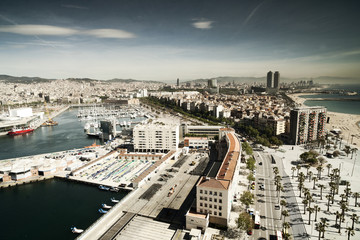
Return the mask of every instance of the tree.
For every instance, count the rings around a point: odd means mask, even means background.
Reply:
[[[287,210],[283,210],[281,213],[282,216],[284,216],[283,224],[285,221],[286,217],[290,216],[289,215],[288,211]]]
[[[353,158],[353,154],[357,152],[358,149],[356,148],[352,148],[351,151],[351,160]]]
[[[311,171],[309,171],[308,175],[309,179],[309,183],[310,182],[313,175],[313,172]]]
[[[354,225],[356,221],[357,222],[359,218],[357,215],[358,214],[352,214],[350,218],[352,221],[352,229],[354,229]]]
[[[278,167],[273,167],[273,173],[276,175],[280,174],[279,173]]]
[[[353,192],[353,196],[355,199],[355,208],[357,205],[357,200],[359,196],[360,198],[360,193],[359,192],[355,192],[354,194]]]
[[[332,167],[332,165],[331,164],[327,164],[326,166],[328,169],[328,176],[329,178],[330,170]]]
[[[312,178],[313,182],[313,190],[317,189],[315,187],[316,181],[318,181],[318,178],[316,177],[314,177]]]
[[[254,203],[254,194],[253,194],[249,191],[245,191],[240,197],[240,199],[241,203],[242,203],[247,207],[252,204]]]
[[[326,195],[327,201],[328,199],[327,206],[327,210],[329,213],[330,202],[332,199],[332,195],[328,194],[330,195]]]
[[[286,234],[288,233],[288,230],[291,226],[289,222],[283,222],[283,233],[286,233],[284,234],[283,234],[284,238],[287,239],[290,237],[288,236],[284,236]]]
[[[346,232],[348,236],[348,240],[350,240],[350,236],[354,236],[355,235],[355,231],[350,227],[348,227],[347,229],[346,227]]]
[[[299,165],[296,166],[297,172],[297,177],[299,175],[299,171],[301,168],[301,166]]]
[[[239,214],[239,217],[237,223],[238,226],[241,230],[246,231],[254,228],[254,222],[252,218],[248,213],[244,212],[243,212]]]
[[[318,239],[319,240],[320,240],[322,231],[323,231],[323,227],[322,223],[317,223],[315,226],[315,230],[319,232]]]
[[[309,169],[312,167],[308,164],[306,165],[305,166],[305,167],[307,171],[307,177],[309,173]]]
[[[342,218],[342,222],[344,222],[345,218],[345,213],[348,209],[347,204],[345,201],[340,201],[339,203],[341,211],[343,212],[341,212]]]
[[[344,151],[347,155],[348,158],[348,154],[351,152],[350,147],[351,146],[346,145]]]
[[[322,200],[322,193],[323,189],[327,189],[326,188],[324,184],[318,184],[318,186],[320,189],[320,200]]]
[[[286,200],[281,200],[280,203],[281,207],[282,205],[281,211],[283,211],[283,208],[287,206],[287,204]]]
[[[302,200],[302,202],[304,205],[304,215],[306,213],[306,209],[307,205],[309,202],[307,199],[303,199],[305,200]]]
[[[315,169],[318,170],[318,178],[321,179],[321,173],[323,170],[323,169],[322,165],[319,166]]]
[[[253,174],[251,173],[250,173],[247,178],[249,182],[249,183],[256,180],[255,179],[255,178]]]
[[[317,215],[319,211],[320,213],[321,208],[317,205],[314,206],[315,214],[315,220],[314,218],[315,222],[317,222]]]
[[[341,216],[342,216],[340,212],[338,211],[336,211],[335,216],[336,216],[335,223],[336,227],[338,224],[338,223],[339,218],[341,222]]]
[[[320,222],[315,225],[315,230],[319,232],[318,240],[320,240],[321,236],[321,232],[323,234],[322,237],[323,239],[324,237],[325,231],[329,224],[328,224],[326,219],[324,218],[322,218]]]
[[[314,208],[308,207],[307,210],[309,213],[309,218],[308,225],[310,225],[311,218],[311,214],[315,211]]]

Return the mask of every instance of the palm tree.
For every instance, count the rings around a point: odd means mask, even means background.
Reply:
[[[313,182],[313,190],[317,189],[315,187],[316,180],[317,182],[318,180],[318,178],[316,177],[314,177],[312,178]]]
[[[356,221],[357,222],[359,218],[357,215],[358,214],[352,214],[350,218],[352,221],[352,229],[354,229],[354,225]]]
[[[346,232],[348,235],[348,240],[350,240],[350,236],[354,236],[355,235],[355,231],[350,227],[348,227],[347,229],[346,227]]]
[[[346,145],[344,150],[347,155],[348,158],[348,154],[351,152],[350,147],[351,146]]]
[[[283,222],[283,227],[284,231],[282,232],[287,232],[287,228],[288,230],[291,226],[289,222]]]
[[[287,204],[286,200],[281,200],[280,203],[281,207],[282,205],[281,211],[283,211],[283,208],[287,206]]]
[[[294,173],[296,169],[297,168],[293,167],[291,168],[292,172],[292,178],[294,178]]]
[[[326,195],[327,200],[328,200],[327,206],[327,210],[329,213],[330,202],[332,199],[332,195],[328,194],[330,195]]]
[[[283,210],[281,214],[283,216],[284,216],[283,224],[285,221],[286,217],[290,216],[289,215],[288,211],[287,210]]]
[[[327,222],[328,220],[325,218],[321,218],[321,223],[322,223],[324,227],[323,228],[322,234],[322,238],[324,238],[325,230],[329,225]]]
[[[335,223],[336,227],[338,224],[338,223],[339,218],[341,222],[341,216],[342,216],[340,212],[338,211],[336,211],[335,216],[336,216]]]
[[[311,218],[311,214],[316,210],[314,208],[308,207],[307,210],[309,213],[309,218],[308,225],[310,225]]]
[[[318,171],[318,178],[321,179],[321,172],[323,171],[323,167],[324,166],[320,165],[315,169]]]
[[[319,213],[321,209],[318,205],[314,205],[315,215],[315,219],[314,219],[316,223],[317,221],[317,217],[318,211]]]
[[[328,169],[328,178],[330,174],[330,168],[331,170],[332,166],[331,164],[327,164],[326,166]]]
[[[354,194],[353,192],[353,196],[355,199],[355,208],[357,205],[357,200],[359,196],[360,198],[360,193],[359,192],[355,192]]]
[[[351,189],[351,188],[346,187],[348,188],[344,189],[345,199],[346,197],[346,202],[348,202],[348,199],[351,194],[352,194]]]
[[[302,202],[304,205],[304,214],[306,214],[306,207],[309,201],[307,199],[303,199],[305,200],[302,200]]]
[[[318,240],[320,240],[321,236],[321,234],[323,230],[324,227],[322,223],[317,223],[315,226],[315,230],[319,232]]]
[[[341,213],[342,217],[342,222],[344,222],[345,218],[345,213],[348,209],[347,204],[345,201],[340,201],[339,204],[342,211]]]
[[[310,182],[313,175],[313,172],[311,171],[309,171],[308,175],[309,179],[309,183]]]
[[[273,173],[276,175],[280,174],[279,173],[278,167],[273,167]]]
[[[322,193],[323,189],[327,189],[326,188],[324,184],[318,184],[318,186],[320,189],[320,200],[322,200]]]

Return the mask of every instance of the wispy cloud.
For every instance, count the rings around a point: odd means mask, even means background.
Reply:
[[[213,21],[205,20],[199,20],[197,21],[192,23],[192,24],[195,28],[202,29],[210,29],[214,26],[212,26]]]
[[[90,30],[84,31],[81,33],[93,36],[99,38],[120,38],[118,39],[125,38],[135,38],[136,36],[132,33],[126,31],[114,29],[93,29],[95,30]]]
[[[78,9],[83,10],[87,10],[90,8],[87,7],[75,5],[66,4],[62,4],[61,7],[67,8]]]
[[[8,25],[4,26],[0,26],[0,32],[3,32],[24,35],[49,36],[59,36],[82,35],[88,35],[93,36],[99,38],[115,38],[119,39],[130,38],[134,38],[137,36],[134,34],[123,30],[115,29],[99,29],[79,30],[71,28],[67,28],[48,25]]]

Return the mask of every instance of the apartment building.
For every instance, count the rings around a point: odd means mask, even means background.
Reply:
[[[290,115],[290,135],[292,144],[303,144],[311,142],[320,138],[325,135],[326,115],[327,111],[325,107],[320,107],[314,106],[316,107],[302,107],[291,110]]]
[[[135,126],[133,132],[134,143],[134,147],[135,151],[142,152],[166,152],[170,150],[177,150],[179,143],[179,125],[169,125],[161,123],[153,123],[151,124],[140,124]]]
[[[206,137],[185,137],[184,141],[184,145],[185,147],[194,148],[208,148],[209,144],[208,142],[208,138]]]

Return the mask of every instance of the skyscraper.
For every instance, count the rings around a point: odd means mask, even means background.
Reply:
[[[177,79],[177,84],[178,88],[180,86],[180,82],[178,77]]]
[[[270,70],[267,74],[267,88],[272,88],[272,82],[273,74]]]
[[[277,70],[274,74],[274,88],[279,89],[280,74]]]
[[[322,137],[325,135],[326,113],[327,112],[325,107],[313,107],[304,107],[292,109],[290,113],[290,136],[292,143],[296,145],[301,144],[309,143]]]

